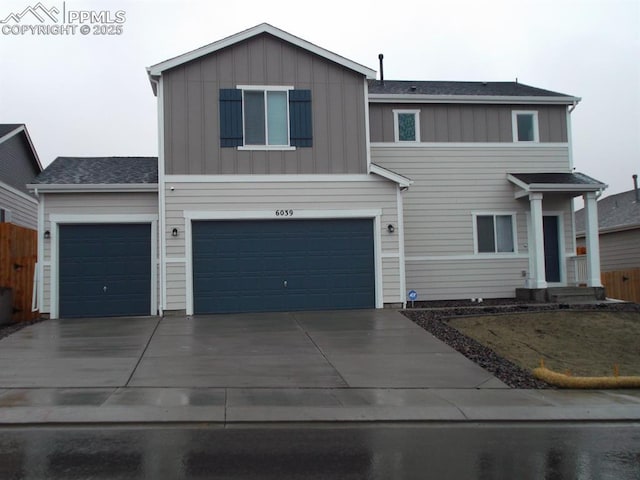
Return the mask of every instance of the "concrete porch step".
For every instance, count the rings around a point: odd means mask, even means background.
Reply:
[[[546,296],[548,301],[556,303],[590,303],[605,300],[605,297],[603,289],[590,287],[553,287],[547,289]]]

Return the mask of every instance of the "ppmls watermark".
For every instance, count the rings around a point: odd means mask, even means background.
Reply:
[[[75,10],[67,8],[67,2],[62,2],[61,8],[54,6],[47,8],[39,1],[36,5],[28,6],[22,11],[9,13],[4,19],[0,19],[0,31],[2,35],[51,35],[55,36],[72,35],[121,35],[124,30],[124,24],[126,20],[126,12],[122,10],[113,11],[109,10]]]

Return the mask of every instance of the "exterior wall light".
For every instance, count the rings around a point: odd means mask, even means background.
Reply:
[[[50,231],[48,230],[44,232],[44,239],[50,239]]]
[[[177,228],[173,228],[172,232],[172,236],[175,237],[179,236],[178,235],[178,230]]]
[[[388,232],[390,233],[394,233],[395,229],[395,227],[391,224],[390,223],[387,227]]]

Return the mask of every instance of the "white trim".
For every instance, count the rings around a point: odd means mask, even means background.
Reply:
[[[186,289],[185,293],[186,315],[190,316],[194,314],[193,266],[192,235],[192,220],[258,220],[262,219],[283,220],[310,219],[370,218],[374,219],[374,245],[375,267],[375,302],[376,308],[383,308],[383,281],[381,239],[381,223],[382,209],[363,209],[361,210],[295,210],[295,217],[276,217],[273,210],[239,211],[184,211],[185,225],[185,261]]]
[[[370,166],[370,173],[375,174],[384,178],[392,181],[396,183],[401,187],[405,187],[407,188],[413,184],[413,181],[406,177],[402,175],[380,166],[376,164],[372,163]]]
[[[106,192],[154,192],[158,191],[158,184],[135,184],[130,184],[28,184],[27,187],[32,190],[42,192],[54,192],[77,193]]]
[[[243,146],[236,146],[237,150],[242,151],[295,151],[297,147],[286,145],[245,145]]]
[[[420,144],[420,117],[421,109],[393,109],[394,125],[394,139],[395,143],[410,144]],[[399,140],[399,114],[413,114],[415,123],[415,140]]]
[[[528,254],[507,254],[503,253],[495,254],[483,254],[473,255],[469,254],[459,255],[442,255],[406,256],[406,262],[442,261],[473,261],[477,260],[481,261],[490,260],[496,261],[497,260],[520,260],[529,258]]]
[[[8,132],[4,135],[0,137],[0,144],[4,142],[14,136],[23,131],[25,131],[25,125],[23,124],[19,125],[14,129]]]
[[[355,71],[365,76],[370,79],[376,79],[376,72],[373,70],[336,54],[270,25],[265,23],[256,26],[179,56],[157,64],[147,68],[147,71],[150,76],[158,76],[167,70],[228,47],[263,33],[267,33],[338,64]]]
[[[236,85],[235,89],[244,90],[267,91],[284,91],[288,92],[290,90],[294,90],[296,87],[289,85],[290,86],[276,85],[255,85],[239,84],[241,85]]]
[[[497,256],[511,256],[518,255],[517,220],[517,212],[513,211],[472,211],[473,231],[473,241],[474,255],[478,256],[495,258]],[[494,239],[496,250],[496,252],[478,252],[477,216],[492,216],[494,219]],[[494,218],[498,216],[510,216],[512,225],[512,240],[514,248],[514,252],[497,252],[497,241],[498,237],[497,232],[497,223]]]
[[[166,277],[167,279],[166,264],[166,189],[165,160],[164,152],[165,148],[164,127],[164,82],[162,76],[157,82],[157,98],[158,120],[157,126],[158,130],[158,209],[159,219],[158,223],[159,255],[159,274],[158,287],[160,298],[158,304],[158,314],[162,317],[167,305]]]
[[[449,148],[467,148],[471,149],[486,148],[534,148],[538,149],[545,148],[549,149],[562,148],[568,148],[568,143],[562,142],[545,142],[541,143],[525,142],[419,142],[400,142],[396,143],[392,142],[371,142],[371,148],[427,148],[431,149],[440,148],[444,149]]]
[[[45,196],[40,194],[38,204],[38,220],[37,229],[38,233],[37,244],[38,266],[37,264],[39,281],[36,294],[38,298],[37,303],[41,313],[44,313],[44,273],[45,265],[50,266],[50,261],[45,263],[44,246],[44,242],[50,242],[50,240],[44,240],[45,224]],[[46,311],[48,313],[50,310],[50,306]]]
[[[418,94],[369,94],[369,102],[374,103],[419,103],[423,104],[434,103],[496,104],[560,104],[569,105],[579,102],[581,99],[577,97],[557,97],[525,96],[507,96],[475,95],[440,95]]]
[[[264,219],[283,220],[310,219],[330,219],[353,218],[370,218],[382,216],[382,209],[331,210],[316,210],[294,209],[294,215],[290,217],[284,217],[276,216],[273,209],[266,210],[256,210],[252,211],[236,210],[223,211],[219,210],[213,211],[184,211],[184,216],[185,220],[249,220],[253,219],[258,220]]]
[[[146,214],[106,214],[102,215],[70,214],[49,214],[50,228],[50,257],[51,261],[50,276],[50,318],[55,319],[59,318],[59,225],[72,224],[119,224],[136,223],[149,224],[151,229],[150,259],[151,263],[151,284],[150,315],[155,315],[158,309],[157,287],[158,283],[157,274],[157,230],[158,216]]]
[[[2,181],[0,181],[0,188],[4,188],[5,189],[9,192],[13,194],[17,195],[21,198],[35,204],[39,203],[37,199],[9,185]]]
[[[512,138],[514,143],[523,143],[528,144],[535,143],[539,143],[539,128],[538,111],[534,110],[512,110],[511,114],[512,122]],[[519,115],[527,115],[533,117],[533,140],[519,140],[518,135],[518,124],[517,120]]]
[[[397,222],[396,229],[398,236],[399,262],[399,296],[401,303],[402,301],[403,308],[406,308],[406,303],[407,299],[406,294],[406,265],[404,226],[404,211],[402,189],[399,187],[396,191],[397,217]]]
[[[238,175],[229,174],[221,175],[164,175],[165,183],[268,183],[279,183],[294,182],[298,183],[311,182],[357,182],[380,181],[380,179],[369,174],[365,173],[363,174],[321,174],[317,175],[313,174],[272,174]]]
[[[363,90],[364,94],[365,116],[365,145],[367,168],[367,172],[370,173],[371,161],[371,150],[370,127],[370,117],[368,101],[368,82],[366,78],[363,81],[364,86]]]

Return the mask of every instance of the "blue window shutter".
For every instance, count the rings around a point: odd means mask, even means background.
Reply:
[[[243,145],[242,101],[242,91],[238,89],[220,89],[219,96],[220,130],[220,147],[235,147]]]
[[[312,147],[312,122],[311,99],[311,90],[289,90],[289,97],[290,133],[290,145],[297,147]]]

